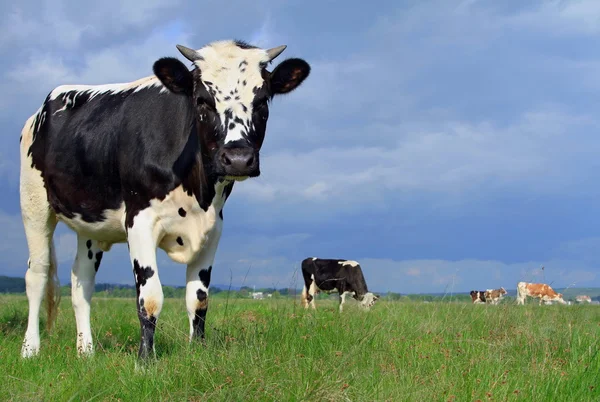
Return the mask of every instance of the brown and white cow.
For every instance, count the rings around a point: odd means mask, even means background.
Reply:
[[[503,296],[507,294],[507,291],[502,287],[499,289],[487,289],[485,292],[485,301],[486,303],[490,303],[494,305],[497,305],[501,300]]]
[[[486,291],[481,291],[471,290],[470,294],[473,304],[481,304],[486,302]]]
[[[517,304],[524,305],[527,296],[534,298],[539,298],[539,302],[540,306],[543,302],[546,304],[549,302],[556,301],[562,304],[567,304],[563,299],[563,295],[554,291],[549,285],[545,284],[530,283],[524,282],[519,282],[517,285]]]
[[[576,302],[581,303],[591,303],[591,297],[587,295],[579,295],[577,296],[576,297]]]

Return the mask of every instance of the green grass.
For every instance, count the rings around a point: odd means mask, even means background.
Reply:
[[[130,299],[94,299],[92,317],[96,354],[90,359],[77,359],[75,347],[75,323],[69,298],[63,298],[57,324],[52,333],[42,333],[42,349],[39,357],[23,361],[18,354],[26,325],[27,303],[23,296],[2,296],[0,302],[0,400],[32,400],[109,400],[188,401],[211,400],[409,401],[489,401],[600,401],[600,308],[596,306],[537,306],[533,302],[523,308],[510,303],[493,306],[452,303],[380,302],[368,313],[361,311],[352,302],[340,316],[333,301],[320,300],[315,313],[301,309],[291,300],[236,300],[212,299],[209,310],[206,347],[187,343],[188,324],[183,300],[167,300],[159,322],[156,339],[157,361],[145,372],[134,371],[139,335],[134,301]]]

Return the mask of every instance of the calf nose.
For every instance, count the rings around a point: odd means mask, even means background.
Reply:
[[[224,149],[220,157],[220,161],[223,166],[226,173],[230,175],[239,176],[252,176],[257,170],[258,165],[257,160],[258,159],[254,149],[249,147],[231,148]]]

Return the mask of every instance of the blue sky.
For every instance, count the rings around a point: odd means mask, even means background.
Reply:
[[[265,47],[289,45],[282,57],[303,57],[312,65],[311,75],[297,91],[274,101],[262,155],[261,178],[237,184],[224,212],[224,231],[213,271],[213,283],[256,286],[300,286],[299,261],[308,256],[359,260],[370,288],[379,291],[413,292],[464,291],[497,287],[514,288],[519,280],[544,281],[555,286],[600,286],[600,211],[598,200],[600,73],[600,3],[595,0],[569,1],[390,1],[377,3],[309,1],[227,1],[188,2],[169,0],[135,1],[107,0],[92,6],[77,1],[5,2],[0,7],[0,52],[3,78],[0,83],[0,225],[0,275],[24,276],[27,253],[18,204],[18,138],[24,121],[37,110],[48,92],[59,84],[95,84],[130,81],[150,74],[153,62],[161,56],[179,56],[175,43],[197,48],[217,39],[240,38]],[[134,284],[125,245],[119,245],[105,256],[96,281]],[[75,236],[63,226],[56,232],[61,282],[68,282],[75,249]],[[159,250],[159,271],[163,284],[184,285],[185,268],[169,261]]]

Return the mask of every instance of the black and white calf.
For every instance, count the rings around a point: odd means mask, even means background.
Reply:
[[[328,294],[338,292],[340,301],[339,312],[343,311],[343,306],[347,294],[352,295],[356,300],[360,302],[361,307],[368,309],[374,305],[379,296],[369,292],[360,266],[356,261],[335,259],[306,258],[302,263],[302,272],[304,281],[304,285],[302,293],[302,303],[306,309],[310,306],[314,309],[316,308],[314,298],[315,294],[321,291]]]
[[[147,357],[153,349],[155,327],[163,304],[163,295],[156,258],[156,247],[163,249],[175,261],[187,265],[186,303],[190,326],[190,339],[203,338],[208,304],[208,291],[212,267],[223,224],[223,207],[235,182],[259,175],[259,152],[265,136],[270,101],[274,96],[291,92],[309,75],[310,67],[303,59],[286,59],[270,72],[266,66],[286,48],[260,49],[239,41],[219,41],[196,50],[177,45],[178,50],[194,64],[191,71],[177,58],[161,58],[153,64],[154,75],[129,83],[95,86],[79,85],[59,86],[50,93],[41,107],[26,123],[22,131],[20,189],[22,215],[30,254],[26,279],[29,319],[22,350],[23,358],[37,354],[40,348],[39,313],[45,290],[50,328],[56,313],[59,293],[53,234],[58,221],[63,221],[78,234],[77,254],[72,269],[72,299],[77,325],[77,349],[80,354],[93,353],[93,341],[90,326],[90,304],[96,275],[102,256],[113,244],[127,242],[137,290],[137,308],[141,329],[139,357]]]

